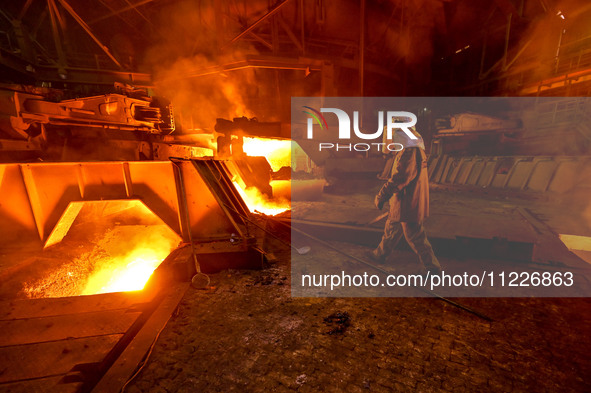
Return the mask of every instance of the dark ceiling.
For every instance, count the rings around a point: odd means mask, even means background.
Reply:
[[[320,84],[334,83],[333,93],[352,95],[404,95],[491,94],[523,87],[531,81],[521,79],[516,86],[501,86],[500,77],[534,68],[535,79],[540,80],[557,72],[556,63],[561,54],[558,48],[568,42],[580,42],[579,47],[571,46],[570,51],[579,51],[590,46],[585,41],[589,7],[588,1],[527,0],[392,0],[388,1],[346,0],[339,1],[311,0],[231,0],[225,1],[149,0],[24,0],[19,2],[3,2],[0,8],[0,48],[2,52],[3,82],[59,85],[110,85],[117,80],[145,86],[157,85],[159,80],[169,80],[171,68],[179,79],[228,72],[245,68],[272,69],[312,73],[321,69],[330,71],[322,76]],[[180,61],[187,63],[180,72],[175,65]]]

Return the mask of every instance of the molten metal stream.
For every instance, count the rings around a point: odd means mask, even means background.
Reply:
[[[243,137],[243,150],[246,155],[251,156],[262,156],[266,157],[273,171],[277,171],[286,166],[291,166],[291,154],[292,144],[290,140],[284,140],[260,138]]]
[[[278,189],[286,186],[280,181],[271,182],[274,198],[270,198],[255,187],[242,187],[236,180],[234,184],[244,201],[252,212],[259,212],[268,215],[276,215],[281,213],[290,209],[291,205],[289,199],[289,191],[282,190]],[[289,140],[243,137],[243,150],[246,155],[251,156],[264,156],[269,163],[273,171],[278,171],[283,167],[291,167],[291,162],[292,142]]]
[[[254,187],[250,187],[243,189],[235,180],[233,183],[236,188],[247,205],[252,212],[259,212],[268,215],[276,215],[288,210],[291,209],[290,202],[284,199],[275,200],[271,199]]]

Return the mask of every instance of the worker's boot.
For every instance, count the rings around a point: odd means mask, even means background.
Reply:
[[[377,251],[376,253],[377,250],[373,250],[368,252],[367,253],[367,257],[373,262],[379,264],[384,264],[386,260],[386,257],[383,255],[379,255]]]

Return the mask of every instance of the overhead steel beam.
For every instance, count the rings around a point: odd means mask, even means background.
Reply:
[[[38,19],[37,23],[33,28],[30,33],[31,35],[31,37],[36,38],[37,34],[37,33],[43,24],[47,16],[48,10],[48,8],[46,7],[41,14]]]
[[[60,34],[58,28],[58,11],[54,0],[48,0],[47,3],[50,16],[51,24],[51,28],[55,46],[58,56],[58,62],[59,66],[64,67],[67,65],[66,60],[62,45],[61,40]]]
[[[304,0],[300,0],[299,6],[300,8],[300,30],[302,50],[303,55],[305,55],[306,51],[305,38],[305,25],[304,4]]]
[[[12,22],[13,18],[5,13],[1,8],[0,10],[0,16],[4,17],[8,22]]]
[[[62,6],[76,21],[86,32],[93,40],[107,55],[119,68],[123,68],[122,67],[118,60],[112,55],[107,46],[104,45],[94,34],[88,25],[84,21],[74,10],[67,2],[66,0],[58,0]]]
[[[32,2],[32,0],[27,0],[20,12],[18,18],[18,20],[22,20],[22,19],[26,13],[30,6]]]
[[[519,12],[514,3],[510,0],[495,0],[495,3],[505,16],[512,14],[516,14],[520,16],[521,16]]]
[[[281,26],[295,45],[297,46],[299,50],[303,52],[303,46],[292,31],[288,24],[285,21],[280,15],[278,19]]]
[[[291,0],[284,0],[273,7],[268,13],[264,15],[243,31],[236,36],[229,42],[223,46],[224,48],[235,42],[244,36],[249,33],[261,23],[277,13],[282,7]]]
[[[32,41],[29,35],[26,30],[26,28],[23,24],[21,20],[16,19],[12,21],[12,29],[18,45],[20,49],[20,55],[25,59],[32,63],[36,63],[36,57],[32,47]]]
[[[55,2],[55,0],[52,0],[54,5],[55,16],[56,16],[58,22],[64,36],[65,37],[67,27],[66,24],[65,20],[61,13],[60,13],[58,8]]]
[[[509,46],[511,28],[512,18],[512,13],[510,13],[507,17],[506,31],[505,38],[504,51],[503,60],[502,65],[503,63],[503,69],[506,69],[507,61]]]
[[[359,92],[360,96],[364,96],[364,70],[365,48],[365,24],[366,4],[365,0],[360,0],[360,33],[359,56]]]
[[[251,68],[261,68],[283,70],[300,70],[305,72],[316,71],[324,71],[321,59],[302,58],[295,59],[293,58],[269,57],[259,57],[249,56],[245,59],[230,63],[191,70],[181,75],[171,78],[167,78],[153,81],[155,85],[188,78],[200,77],[225,72],[234,71]],[[397,75],[392,73],[390,70],[371,64],[365,64],[365,69],[370,72],[395,80],[399,80]],[[331,63],[344,67],[354,69],[358,69],[358,62],[354,60],[344,59],[339,59]]]
[[[172,78],[161,79],[153,82],[156,84],[166,83],[175,80],[205,76],[224,72],[233,71],[250,68],[262,68],[282,70],[322,71],[322,66],[320,62],[311,60],[304,59],[300,60],[296,59],[276,58],[257,58],[249,56],[246,59],[223,65],[206,67],[190,71],[185,74]]]
[[[57,67],[53,66],[36,66],[36,69],[32,76],[41,81],[54,81],[85,84],[113,85],[114,82],[120,82],[129,84],[138,87],[153,87],[152,79],[152,75],[147,73],[127,72],[114,70],[68,67],[64,67],[67,72],[67,77],[65,80],[60,78],[57,73]]]
[[[525,51],[528,47],[533,41],[533,36],[526,41],[515,55],[513,59],[506,63],[504,67],[503,66],[503,71],[507,71],[515,62]]]
[[[154,87],[152,80],[152,75],[147,73],[129,72],[114,70],[88,68],[68,67],[69,66],[62,67],[56,63],[52,65],[34,65],[34,69],[26,69],[31,63],[13,53],[0,48],[0,64],[1,64],[25,75],[30,78],[32,83],[36,80],[42,82],[64,82],[80,84],[86,84],[113,85],[114,82],[120,82],[129,84],[138,87]],[[66,79],[64,79],[57,74],[60,68],[67,71]],[[42,51],[40,44],[33,42],[40,47],[38,48]]]
[[[120,14],[137,8],[138,7],[154,1],[155,0],[143,0],[136,3],[132,4],[131,4],[118,10],[94,19],[89,22],[89,24],[94,24],[98,22],[109,18]]]
[[[250,32],[250,34],[254,39],[262,44],[266,47],[271,50],[273,49],[273,45],[255,33],[254,32]]]
[[[125,1],[128,5],[129,6],[133,7],[133,11],[138,14],[141,18],[145,20],[149,25],[154,26],[154,25],[140,10],[139,12],[138,6],[137,4],[133,4],[128,1],[130,0],[125,0]]]
[[[139,32],[139,30],[125,18],[123,17],[119,14],[116,15],[116,16],[130,27],[134,29],[135,31]],[[113,8],[103,0],[99,0],[99,4],[100,3],[111,12],[115,12],[117,11]],[[89,22],[89,26],[91,24],[93,24]]]
[[[0,65],[7,67],[15,71],[19,72],[32,82],[34,82],[34,75],[31,71],[27,70],[28,66],[30,70],[31,63],[21,57],[16,55],[10,51],[0,48]],[[57,67],[54,68],[57,70]],[[57,72],[56,75],[57,78]]]

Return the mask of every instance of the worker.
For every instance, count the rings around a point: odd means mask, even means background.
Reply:
[[[381,242],[378,247],[369,254],[371,259],[379,263],[384,263],[389,255],[404,237],[411,248],[419,257],[422,273],[439,274],[441,270],[441,266],[434,253],[423,226],[423,221],[429,214],[429,189],[427,167],[427,159],[423,139],[414,127],[408,128],[418,139],[411,139],[406,133],[399,129],[394,133],[394,142],[400,143],[405,147],[402,151],[394,152],[393,162],[385,184],[381,188],[374,201],[377,208],[381,210],[385,204],[389,201],[389,212]]]

